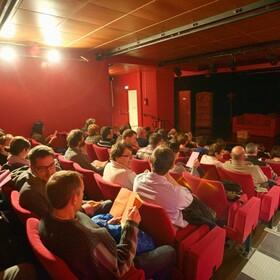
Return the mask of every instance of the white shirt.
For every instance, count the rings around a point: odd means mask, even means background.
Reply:
[[[222,167],[223,165],[223,163],[219,161],[219,160],[212,156],[207,155],[203,155],[200,161],[200,163],[205,164],[212,164],[216,166],[217,167]]]
[[[182,210],[187,207],[192,203],[193,197],[187,188],[183,187],[179,185],[172,185],[165,177],[152,172],[148,172],[137,175],[134,181],[133,190],[137,192],[144,201],[161,206],[165,209],[173,225],[177,226],[182,228],[188,225],[187,221],[183,220]]]

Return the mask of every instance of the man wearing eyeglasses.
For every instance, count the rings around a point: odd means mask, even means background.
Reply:
[[[49,179],[54,173],[60,169],[56,165],[55,156],[54,152],[50,147],[43,145],[39,145],[30,150],[29,155],[30,164],[30,168],[27,172],[27,180],[24,184],[20,191],[20,195],[19,200],[20,206],[30,211],[35,214],[40,218],[45,216],[48,212],[52,210],[51,205],[47,196],[46,188],[46,184]],[[109,203],[105,202],[104,205],[96,204],[96,206],[90,203],[86,203],[82,205],[82,211],[91,216],[96,213],[97,207],[105,208],[105,213],[110,212],[106,205],[111,206],[111,202]]]

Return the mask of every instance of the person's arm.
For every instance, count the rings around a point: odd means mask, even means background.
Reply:
[[[96,265],[96,261],[101,264],[100,271],[100,276],[102,276],[102,268],[111,273],[116,277],[119,278],[125,275],[126,272],[128,272],[133,263],[136,252],[137,243],[138,225],[141,219],[140,215],[136,207],[133,207],[128,214],[127,220],[122,230],[122,233],[120,243],[117,245],[111,237],[106,238],[106,235],[101,241],[95,248],[95,249],[92,253],[92,260]]]

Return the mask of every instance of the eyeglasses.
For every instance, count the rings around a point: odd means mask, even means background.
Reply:
[[[127,155],[123,155],[120,157],[126,157],[126,158],[130,157],[130,158],[134,156],[131,154]]]
[[[50,169],[54,168],[55,166],[55,162],[52,162],[50,165],[46,166],[36,166],[37,171],[41,172],[45,172],[49,170]]]

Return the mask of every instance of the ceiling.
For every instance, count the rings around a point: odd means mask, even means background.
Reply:
[[[15,5],[1,30],[0,37],[0,43],[9,43],[26,46],[30,48],[47,48],[52,46],[75,49],[86,59],[102,59],[106,57],[119,56],[125,57],[130,61],[135,58],[140,59],[147,64],[171,65],[181,70],[197,71],[209,69],[213,72],[218,68],[226,67],[235,70],[236,66],[256,64],[268,62],[277,66],[280,55],[280,1],[272,0],[261,1],[247,0],[17,0],[0,0],[0,12],[4,13],[1,9],[10,2]],[[110,73],[118,74],[139,69],[133,62],[125,64],[113,64],[110,68]],[[14,30],[14,35],[9,34],[3,35],[10,30]]]

